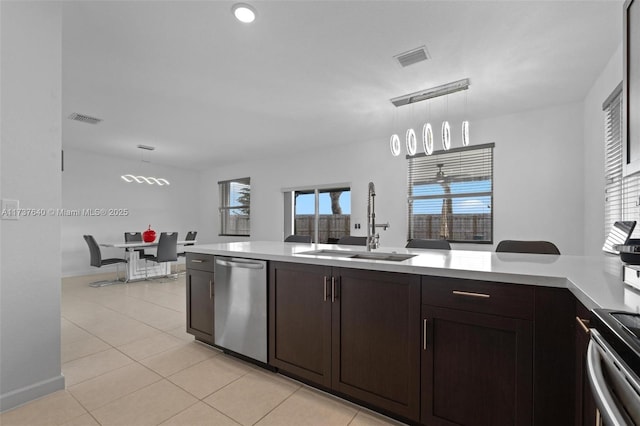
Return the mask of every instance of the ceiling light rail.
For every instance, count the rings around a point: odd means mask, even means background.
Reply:
[[[428,89],[393,98],[390,101],[397,107],[414,103],[438,97],[447,95],[468,89],[470,85],[470,80],[467,78],[445,84]]]

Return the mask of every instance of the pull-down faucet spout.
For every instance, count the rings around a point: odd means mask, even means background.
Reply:
[[[375,216],[375,186],[373,182],[369,182],[368,187],[367,214],[367,236],[366,245],[367,251],[378,248],[379,244],[379,237],[376,233]]]

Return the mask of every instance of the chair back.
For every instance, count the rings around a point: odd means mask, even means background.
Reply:
[[[556,245],[547,241],[530,241],[508,240],[502,240],[496,248],[496,252],[526,253],[537,254],[552,254],[559,255],[560,252]]]
[[[159,239],[157,249],[157,262],[177,261],[177,247],[178,233],[176,232],[170,233],[162,232]]]
[[[406,248],[432,249],[436,249],[451,250],[450,244],[447,240],[427,239],[412,239],[406,244]]]
[[[141,242],[143,241],[141,232],[125,232],[124,235],[125,242]]]
[[[186,236],[185,241],[192,241],[196,239],[197,231],[188,231]],[[190,244],[185,243],[184,246],[188,246],[195,245],[192,243],[188,243]]]
[[[89,248],[90,252],[90,265],[96,267],[101,267],[102,263],[101,252],[99,246],[96,241],[92,235],[83,235],[84,238]]]
[[[311,236],[305,235],[290,235],[284,239],[284,242],[307,243],[311,243],[312,241]]]
[[[351,245],[366,246],[366,237],[354,236],[343,236],[338,240],[337,244],[344,245]]]

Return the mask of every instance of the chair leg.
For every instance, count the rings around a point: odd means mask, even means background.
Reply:
[[[90,287],[101,287],[118,284],[122,282],[119,279],[119,266],[120,265],[116,264],[116,280],[105,280],[97,281],[90,283],[89,284]]]

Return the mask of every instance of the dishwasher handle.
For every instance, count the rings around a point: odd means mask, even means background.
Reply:
[[[233,259],[229,260],[216,258],[216,264],[223,266],[235,268],[256,269],[264,269],[265,266],[263,262],[257,262],[249,260],[239,259]]]
[[[603,372],[602,363],[607,359],[614,362],[611,358],[611,354],[601,347],[602,341],[596,331],[592,329],[592,338],[589,343],[587,351],[587,373],[599,411],[606,425],[615,426],[624,426],[628,424],[616,402]]]

